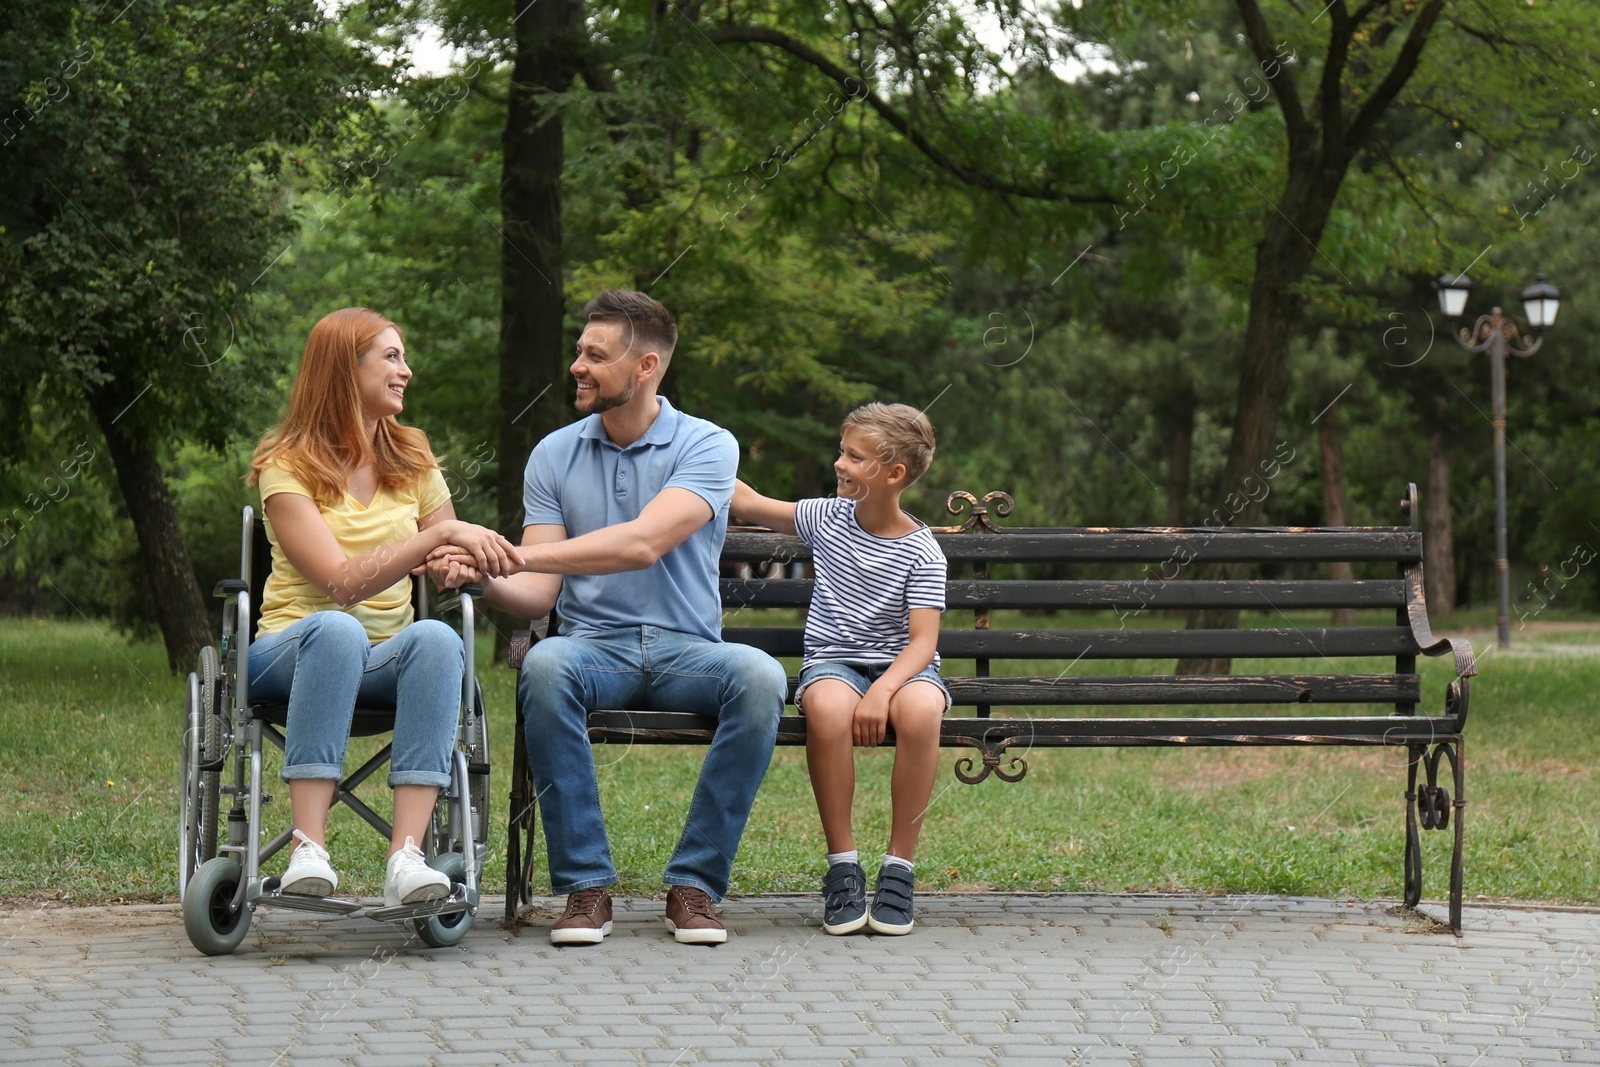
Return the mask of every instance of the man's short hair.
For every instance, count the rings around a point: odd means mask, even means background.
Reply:
[[[843,427],[855,429],[872,439],[876,445],[879,461],[885,465],[904,464],[907,472],[907,486],[917,481],[928,469],[935,453],[936,445],[933,427],[922,411],[909,405],[872,402],[855,409],[844,420]]]
[[[637,290],[606,289],[585,304],[584,313],[586,322],[618,323],[624,325],[623,340],[630,355],[640,355],[650,351],[658,353],[664,363],[670,359],[678,337],[676,323],[669,311],[658,301]]]

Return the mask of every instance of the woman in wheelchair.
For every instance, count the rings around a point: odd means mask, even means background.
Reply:
[[[390,783],[394,791],[393,834],[383,891],[387,907],[439,899],[450,891],[446,875],[429,867],[415,841],[424,838],[440,787],[448,784],[461,695],[463,652],[460,636],[441,621],[414,620],[409,578],[423,571],[430,551],[448,544],[473,557],[484,575],[512,574],[518,561],[515,547],[494,531],[457,520],[444,479],[423,432],[397,422],[413,372],[407,364],[403,334],[395,324],[366,308],[346,308],[326,315],[311,330],[284,420],[256,446],[251,481],[260,488],[273,565],[263,593],[257,639],[249,645],[248,684],[252,696],[288,704],[283,776],[289,788],[296,844],[280,886],[281,892],[328,897],[338,885],[326,846],[325,825],[338,786],[356,705],[395,707]]]

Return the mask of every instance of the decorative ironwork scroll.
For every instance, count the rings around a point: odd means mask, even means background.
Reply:
[[[975,764],[974,758],[968,754],[956,760],[955,773],[959,780],[966,784],[972,785],[980,783],[992,773],[1004,781],[1013,783],[1022,780],[1028,771],[1028,762],[1021,756],[1011,756],[1008,765],[1011,770],[1001,767],[1001,761],[1006,753],[1006,745],[1002,743],[995,745],[974,743],[980,752],[981,768],[974,774],[972,770]]]
[[[1462,819],[1464,803],[1461,793],[1463,781],[1459,738],[1432,744],[1410,744],[1406,803],[1406,837],[1404,861],[1404,902],[1409,907],[1416,907],[1421,899],[1423,866],[1418,828],[1437,831],[1450,828],[1453,817],[1456,842],[1451,863],[1450,927],[1455,931],[1460,931],[1460,887],[1462,876]],[[1457,794],[1453,798],[1450,790],[1438,782],[1441,760],[1446,764]],[[1422,773],[1423,782],[1418,785],[1419,769]],[[1452,683],[1452,696],[1457,688]]]
[[[1011,513],[1014,504],[1013,497],[1002,491],[992,491],[984,495],[981,501],[966,491],[954,491],[947,497],[947,509],[952,515],[959,516],[964,512],[971,511],[960,526],[944,528],[941,532],[967,532],[976,530],[985,532],[1000,533],[1005,531],[991,522],[989,515],[989,504],[995,502],[994,512],[1000,518],[1005,518]]]
[[[1418,746],[1414,752],[1411,770],[1411,780],[1408,784],[1407,801],[1416,805],[1418,821],[1423,829],[1445,829],[1449,827],[1452,799],[1449,790],[1438,783],[1438,769],[1441,758],[1447,760],[1453,776],[1457,760],[1454,743],[1444,742],[1433,746],[1430,752],[1425,746]],[[1419,765],[1425,772],[1425,781],[1419,789],[1415,784],[1416,771]]]

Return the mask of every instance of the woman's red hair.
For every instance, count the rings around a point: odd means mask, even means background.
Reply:
[[[439,466],[422,431],[400,425],[393,415],[381,418],[372,439],[365,436],[356,370],[359,357],[386,328],[404,334],[396,324],[368,308],[339,309],[323,317],[311,330],[283,421],[260,441],[254,453],[249,484],[256,484],[263,468],[275,464],[290,470],[324,502],[339,499],[345,491],[350,473],[371,461],[376,467],[380,484],[396,490],[415,484],[424,472]]]

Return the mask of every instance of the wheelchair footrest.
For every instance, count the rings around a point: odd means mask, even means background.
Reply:
[[[283,893],[278,890],[278,878],[269,878],[263,884],[262,891],[256,900],[256,905],[277,907],[338,917],[347,916],[361,911],[363,906],[360,902],[336,898],[325,898],[296,894]]]
[[[414,904],[370,909],[366,913],[367,917],[379,921],[403,921],[476,911],[475,894],[469,895],[464,884],[455,883],[448,897]]]

